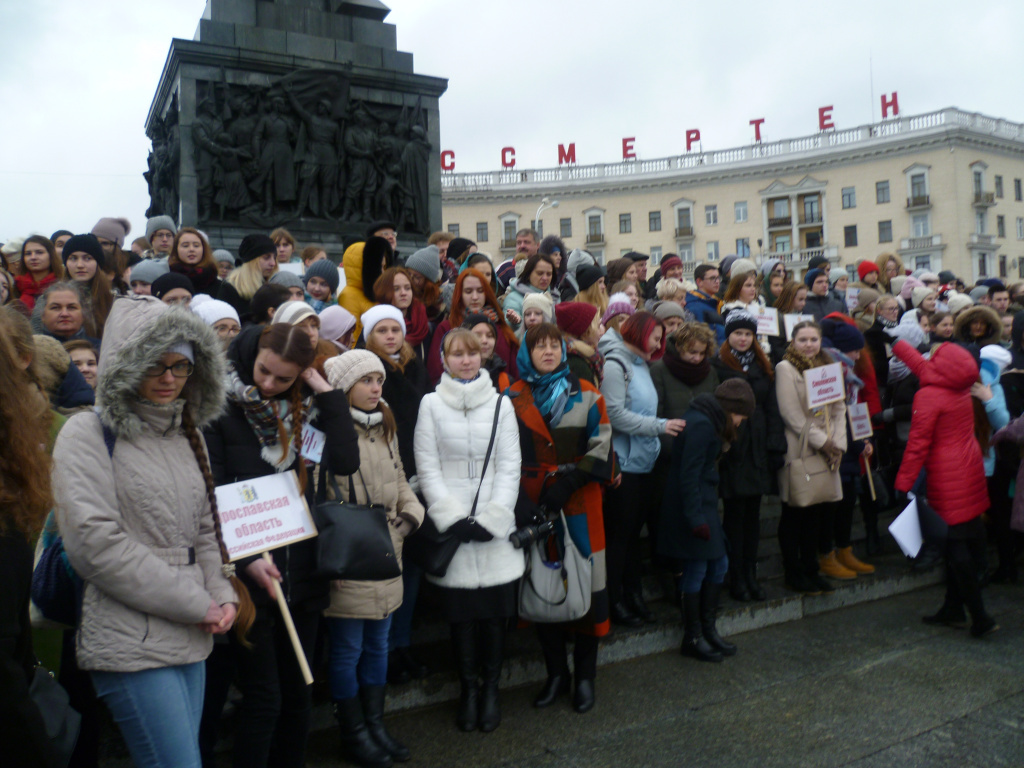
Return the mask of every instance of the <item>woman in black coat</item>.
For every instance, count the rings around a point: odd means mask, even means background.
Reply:
[[[773,367],[756,339],[756,318],[746,310],[734,309],[725,316],[726,339],[713,363],[721,382],[739,378],[751,385],[757,407],[748,420],[737,429],[737,438],[719,463],[720,482],[719,491],[723,504],[725,534],[729,545],[730,575],[730,595],[738,601],[764,600],[766,596],[756,578],[756,566],[760,537],[759,511],[762,497],[776,492],[776,472],[783,464],[787,446],[775,394]]]
[[[681,652],[703,661],[721,662],[724,656],[736,654],[736,647],[722,639],[716,630],[716,617],[720,592],[728,566],[725,538],[717,510],[719,477],[716,467],[719,455],[736,436],[736,428],[755,411],[755,398],[750,386],[740,379],[732,379],[719,385],[712,396],[706,393],[697,396],[684,416],[687,426],[673,441],[670,478],[663,500],[657,534],[658,553],[672,559],[682,601],[684,635]]]
[[[362,315],[363,337],[366,349],[378,355],[384,364],[387,374],[383,384],[383,397],[394,415],[399,451],[405,473],[412,490],[417,493],[419,489],[414,451],[414,435],[421,400],[430,390],[425,364],[406,340],[407,324],[402,310],[390,304],[379,304]],[[426,676],[427,667],[411,653],[411,626],[420,584],[421,570],[408,558],[404,558],[402,571],[403,593],[402,605],[393,613],[389,637],[388,680],[393,685]]]
[[[304,329],[286,324],[248,327],[234,339],[228,351],[229,369],[228,406],[224,415],[204,431],[215,481],[218,486],[295,469],[310,507],[314,504],[312,474],[299,454],[303,427],[311,426],[325,433],[324,460],[335,475],[347,475],[358,471],[359,457],[357,438],[345,392],[334,390],[312,367],[316,351]],[[328,606],[328,582],[312,579],[316,564],[315,538],[272,550],[273,564],[258,557],[238,561],[238,570],[256,605],[256,618],[248,636],[248,649],[231,637],[231,648],[243,697],[239,705],[234,745],[235,765],[302,765],[312,709],[310,687],[306,686],[272,594],[272,580],[279,580],[307,658],[312,655],[322,610]],[[216,680],[230,677],[223,667],[232,660],[215,651],[207,663],[208,681],[201,740],[207,739],[219,716],[224,700],[214,694]],[[287,436],[287,444],[281,444],[281,434]]]

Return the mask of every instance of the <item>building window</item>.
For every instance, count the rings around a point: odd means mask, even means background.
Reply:
[[[709,226],[717,225],[718,222],[717,205],[705,205],[705,214],[706,224]]]
[[[488,242],[488,222],[478,222],[476,226],[476,242]]]
[[[1017,240],[1024,240],[1024,217],[1017,217],[1016,222]]]
[[[791,236],[787,234],[785,235],[777,235],[775,239],[775,253],[787,253],[791,251]]]
[[[628,213],[619,215],[619,230],[620,234],[626,234],[631,233],[631,214]]]
[[[1002,238],[1006,237],[1005,221],[1005,217],[1002,215],[997,215],[996,219],[997,229],[997,237]]]
[[[650,250],[650,261],[656,265],[660,263],[662,257],[663,251],[662,247],[652,247]]]
[[[1018,178],[1019,179],[1014,179],[1014,196],[1016,201],[1022,201],[1022,198],[1024,198],[1024,190],[1022,190],[1022,180]]]
[[[677,226],[680,231],[681,229],[681,234],[687,234],[692,235],[692,221],[691,208],[677,208]]]
[[[503,247],[515,247],[515,243],[517,227],[517,222],[514,220],[503,220]]]
[[[816,195],[805,197],[803,202],[804,210],[804,223],[816,223],[822,220],[820,208],[820,197]]]
[[[560,237],[564,239],[572,237],[572,218],[560,218]]]
[[[883,243],[892,242],[892,220],[878,221],[878,239],[879,243]]]
[[[978,211],[976,214],[976,225],[975,230],[976,234],[981,235],[986,234],[986,215],[984,211]]]
[[[623,248],[621,249],[620,250],[620,258],[625,256],[627,254],[632,252],[632,248]]]
[[[789,201],[786,197],[772,201],[772,218],[785,218],[790,216],[789,209]]]
[[[889,180],[876,182],[876,203],[879,204],[890,203],[890,195]]]
[[[931,255],[927,256],[921,256],[915,257],[915,268],[924,270],[931,271]]]
[[[855,187],[848,187],[846,188],[842,188],[842,208],[845,209],[856,208],[856,202]]]
[[[930,236],[930,218],[928,214],[919,214],[912,216],[912,226],[913,237],[923,237]]]
[[[999,278],[1007,278],[1007,256],[1000,253],[999,258]]]
[[[694,262],[694,251],[692,243],[678,245],[678,254],[683,262]]]
[[[988,278],[987,261],[987,254],[980,254],[978,257],[978,278]]]
[[[844,243],[845,247],[853,247],[857,246],[857,225],[849,225],[844,227]]]
[[[742,258],[750,258],[750,243],[749,238],[738,238],[736,241],[736,255]]]
[[[735,223],[743,223],[748,221],[748,206],[746,201],[742,201],[734,203],[735,219]]]
[[[448,232],[455,237],[460,237],[460,228],[459,224],[449,224],[447,228]]]
[[[911,197],[916,201],[926,197],[927,193],[926,174],[920,173],[911,175]]]
[[[713,261],[717,261],[719,257],[719,245],[718,241],[709,241],[707,244],[707,256],[708,260]]]
[[[978,196],[982,194],[983,190],[983,172],[979,170],[975,170],[973,173],[973,190],[975,195]]]
[[[656,232],[662,229],[661,211],[651,211],[649,214],[649,231]]]
[[[590,215],[588,218],[588,235],[593,236],[597,236],[602,234],[601,227],[601,216],[597,215]]]
[[[1000,175],[994,175],[994,192],[996,198],[1003,198],[1004,194],[1003,183],[1003,177]]]

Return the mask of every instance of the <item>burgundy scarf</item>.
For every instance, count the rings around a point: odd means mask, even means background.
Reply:
[[[694,364],[683,361],[673,349],[663,357],[665,364],[671,374],[687,386],[695,386],[701,383],[708,377],[711,367],[710,359],[705,355],[701,363]]]
[[[427,336],[429,332],[429,324],[426,309],[421,301],[414,299],[408,310],[406,318],[406,329],[405,340],[413,347],[419,345]]]
[[[194,288],[197,293],[206,293],[218,278],[218,272],[217,268],[195,267],[179,262],[172,266],[169,270],[186,276],[190,280]]]

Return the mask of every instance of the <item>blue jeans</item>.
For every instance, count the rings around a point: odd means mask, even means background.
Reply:
[[[388,648],[388,637],[391,621],[390,616],[384,619],[376,620],[337,618],[327,618],[331,646],[330,651],[329,680],[332,699],[341,700],[353,698],[358,694],[360,686],[382,686],[386,684]]]
[[[728,569],[728,557],[724,555],[719,558],[711,560],[688,559],[682,561],[684,568],[683,573],[676,578],[681,592],[686,593],[692,593],[699,592],[704,579],[715,584],[722,584]]]
[[[139,768],[200,768],[201,762],[198,744],[198,737],[205,683],[205,666],[203,661],[191,664],[124,673],[92,671],[91,676],[97,694],[107,705],[119,727],[130,751],[134,764]]]
[[[411,634],[412,624],[421,577],[422,570],[409,560],[404,560],[402,565],[403,597],[402,605],[392,614],[392,622],[389,639],[389,651],[398,648],[409,648],[411,644]]]

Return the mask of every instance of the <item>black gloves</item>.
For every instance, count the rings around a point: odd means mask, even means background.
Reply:
[[[488,532],[471,517],[467,517],[456,522],[449,529],[455,537],[465,544],[471,541],[477,541],[484,542],[492,540],[493,536]]]
[[[541,494],[539,504],[547,510],[549,514],[555,514],[562,510],[574,492],[583,487],[590,479],[589,474],[577,468],[560,477]]]

